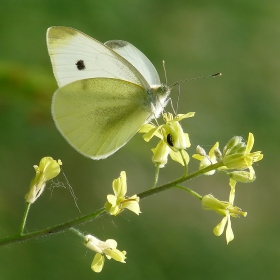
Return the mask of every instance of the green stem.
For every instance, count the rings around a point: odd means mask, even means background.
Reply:
[[[184,177],[178,179],[169,183],[162,185],[156,188],[145,191],[139,194],[138,195],[139,198],[142,199],[155,194],[166,190],[172,188],[177,185],[183,182],[190,180],[203,174],[216,169],[224,165],[222,164],[224,163],[220,162],[215,164],[214,164],[202,169],[195,172],[191,173]]]
[[[41,230],[26,234],[20,234],[0,240],[0,246],[2,246],[21,242],[40,237],[49,236],[53,234],[60,233],[65,231],[74,226],[88,222],[98,217],[102,216],[102,214],[106,213],[104,208],[102,208],[90,214],[89,214],[76,219],[69,222],[64,223],[42,230]]]
[[[160,167],[159,168],[160,164],[156,164],[156,171],[154,181],[153,187],[152,185],[151,189],[155,188],[158,182],[159,173]]]
[[[104,208],[99,209],[94,212],[68,222],[64,223],[45,229],[26,234],[21,233],[14,236],[5,238],[0,241],[0,246],[2,246],[10,244],[17,243],[29,240],[40,237],[49,236],[53,234],[60,233],[66,231],[75,226],[89,222],[94,219],[102,216],[106,213]],[[180,183],[187,181],[204,174],[205,173],[223,166],[223,162],[220,162],[209,166],[205,168],[192,173],[186,176],[178,179],[169,183],[162,185],[156,188],[150,189],[139,194],[138,195],[139,199],[143,199],[147,197],[174,187],[181,188],[181,189],[184,187],[179,186]],[[196,193],[186,188],[183,189],[189,191],[193,196]],[[72,229],[76,233],[78,232]],[[199,195],[197,194],[197,195],[199,199]],[[24,226],[20,227],[23,228]],[[22,223],[25,224],[25,222]]]
[[[174,187],[179,188],[188,192],[197,198],[201,200],[202,200],[202,196],[198,194],[198,193],[184,186],[179,185],[175,185]]]
[[[85,240],[85,235],[75,228],[72,227],[68,229],[80,237],[84,240]]]
[[[20,229],[20,235],[22,235],[25,227],[27,218],[29,212],[30,206],[31,208],[31,203],[26,203],[26,207],[24,213],[22,223]]]

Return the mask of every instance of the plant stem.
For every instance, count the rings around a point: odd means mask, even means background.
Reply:
[[[49,235],[63,232],[80,224],[83,224],[103,215],[106,214],[105,210],[106,209],[102,208],[92,213],[83,216],[68,222],[57,225],[46,229],[33,232],[26,234],[21,233],[14,236],[8,237],[0,240],[0,246],[2,246],[10,244],[17,243],[29,240],[40,237],[49,236]],[[142,199],[174,187],[180,188],[185,190],[198,197],[201,197],[193,191],[178,185],[183,182],[187,181],[204,174],[205,173],[223,166],[223,162],[221,162],[208,166],[205,168],[192,173],[184,177],[178,179],[169,183],[162,185],[156,188],[150,189],[139,194],[138,195],[139,198]],[[30,205],[26,207],[26,208],[23,222],[21,228],[23,231],[25,224],[27,215]],[[74,229],[70,229],[73,231],[78,232]]]
[[[200,195],[196,192],[186,187],[178,185],[176,185],[173,187],[179,188],[186,191],[190,193],[197,198],[201,200],[202,200],[202,196]]]
[[[24,213],[22,223],[20,229],[20,235],[22,235],[25,227],[27,218],[29,212],[30,206],[31,208],[31,203],[26,203],[26,207]]]
[[[210,171],[218,168],[224,165],[222,164],[224,163],[220,162],[215,164],[214,164],[202,169],[192,173],[184,177],[182,177],[176,180],[166,184],[160,186],[156,188],[145,191],[137,195],[141,199],[143,199],[147,197],[163,191],[171,188],[181,183],[192,179]]]
[[[151,189],[155,188],[158,182],[159,173],[160,167],[159,168],[160,164],[156,164],[156,170],[155,174],[154,183],[152,187],[151,188]]]
[[[80,231],[75,228],[72,227],[68,229],[80,237],[84,240],[85,240],[85,235],[80,232]]]
[[[40,237],[49,236],[49,235],[63,232],[76,225],[82,224],[90,221],[98,217],[102,216],[102,214],[106,213],[104,208],[102,208],[90,214],[78,218],[71,221],[54,226],[43,230],[41,230],[26,234],[20,234],[0,240],[0,246],[2,246],[21,242]]]

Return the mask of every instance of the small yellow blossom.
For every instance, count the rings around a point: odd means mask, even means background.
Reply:
[[[247,213],[248,212],[242,212],[240,208],[236,206],[233,206],[235,195],[235,189],[236,181],[231,179],[230,180],[230,185],[231,189],[228,202],[224,201],[221,201],[215,198],[213,195],[209,194],[207,195],[202,198],[202,205],[205,210],[212,210],[218,213],[224,217],[220,223],[214,228],[213,232],[216,236],[220,236],[223,232],[226,224],[227,224],[226,235],[227,244],[234,239],[234,235],[232,230],[230,217],[238,218],[241,215],[245,217],[246,217]]]
[[[96,252],[96,254],[91,265],[91,269],[95,272],[101,272],[102,269],[104,265],[105,259],[104,255],[109,259],[113,258],[115,260],[120,262],[125,263],[126,255],[125,257],[126,253],[125,251],[119,251],[117,248],[117,243],[115,240],[111,239],[105,240],[107,241],[102,241],[95,237],[91,235],[86,235],[85,238],[85,246],[92,250]]]
[[[57,176],[60,172],[60,166],[63,163],[59,160],[55,160],[54,161],[52,157],[45,157],[40,160],[39,166],[35,165],[34,166],[34,167],[36,174],[34,178],[31,182],[30,189],[28,193],[26,194],[25,198],[28,203],[34,203],[36,200],[42,193],[45,187],[47,181],[52,179]]]
[[[254,170],[252,171],[254,172],[250,172],[239,170],[236,171],[228,172],[229,177],[234,180],[238,182],[245,183],[249,183],[253,182],[256,178]]]
[[[190,142],[188,134],[184,133],[179,121],[186,118],[193,117],[194,113],[193,112],[186,114],[179,114],[173,118],[173,115],[170,113],[164,113],[163,117],[165,124],[157,126],[150,124],[144,124],[139,131],[139,133],[146,133],[142,136],[147,143],[153,136],[155,136],[161,139],[156,148],[152,149],[153,154],[152,161],[156,164],[158,164],[160,168],[163,168],[167,162],[168,158],[168,154],[175,161],[179,163],[184,166],[184,160],[187,165],[189,161],[189,157],[185,149],[190,147]]]
[[[130,197],[125,197],[127,190],[126,174],[125,171],[122,171],[119,178],[115,179],[113,182],[113,187],[114,195],[111,194],[107,195],[107,200],[108,200],[105,205],[105,210],[112,215],[117,215],[126,208],[138,215],[141,213],[139,203],[140,198],[136,195],[134,195]]]
[[[168,156],[171,152],[171,150],[164,140],[159,140],[161,141],[157,144],[156,148],[152,149],[153,154],[152,161],[156,164],[158,164],[160,168],[163,168],[167,162],[168,160]]]
[[[235,141],[235,146],[233,145],[229,148],[228,149],[225,147],[223,154],[223,162],[225,166],[229,169],[235,169],[242,170],[248,168],[250,172],[250,178],[252,181],[255,175],[255,174],[254,170],[252,166],[254,162],[260,161],[263,157],[263,154],[261,154],[261,151],[253,152],[250,151],[252,150],[254,143],[254,137],[252,133],[249,133],[247,144],[246,147],[244,142],[240,141]]]
[[[198,146],[197,145],[197,150],[198,154],[194,154],[192,157],[200,161],[200,164],[199,169],[202,169],[210,165],[214,164],[218,162],[217,155],[217,151],[219,151],[219,142],[216,142],[209,152],[209,155],[207,155],[205,151],[202,147]],[[216,170],[214,170],[204,173],[206,175],[212,175],[214,174]]]

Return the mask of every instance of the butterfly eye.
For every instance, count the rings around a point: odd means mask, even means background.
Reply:
[[[167,136],[167,140],[166,138],[168,145],[169,143],[169,146],[173,147],[173,140],[171,134],[168,134]]]
[[[76,64],[78,70],[84,70],[86,68],[83,60],[79,60]]]

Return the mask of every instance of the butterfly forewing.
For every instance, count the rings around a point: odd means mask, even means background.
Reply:
[[[61,87],[72,82],[89,78],[113,78],[128,81],[142,86],[147,89],[149,86],[147,82],[135,67],[125,60],[124,58],[102,43],[79,31],[68,27],[50,27],[47,32],[47,45],[53,68],[54,73],[59,87]]]
[[[134,46],[128,42],[119,40],[110,40],[104,44],[112,49],[123,57],[133,65],[142,75],[145,78],[149,85],[160,85],[160,80],[157,72],[155,68],[148,58],[139,50]]]

